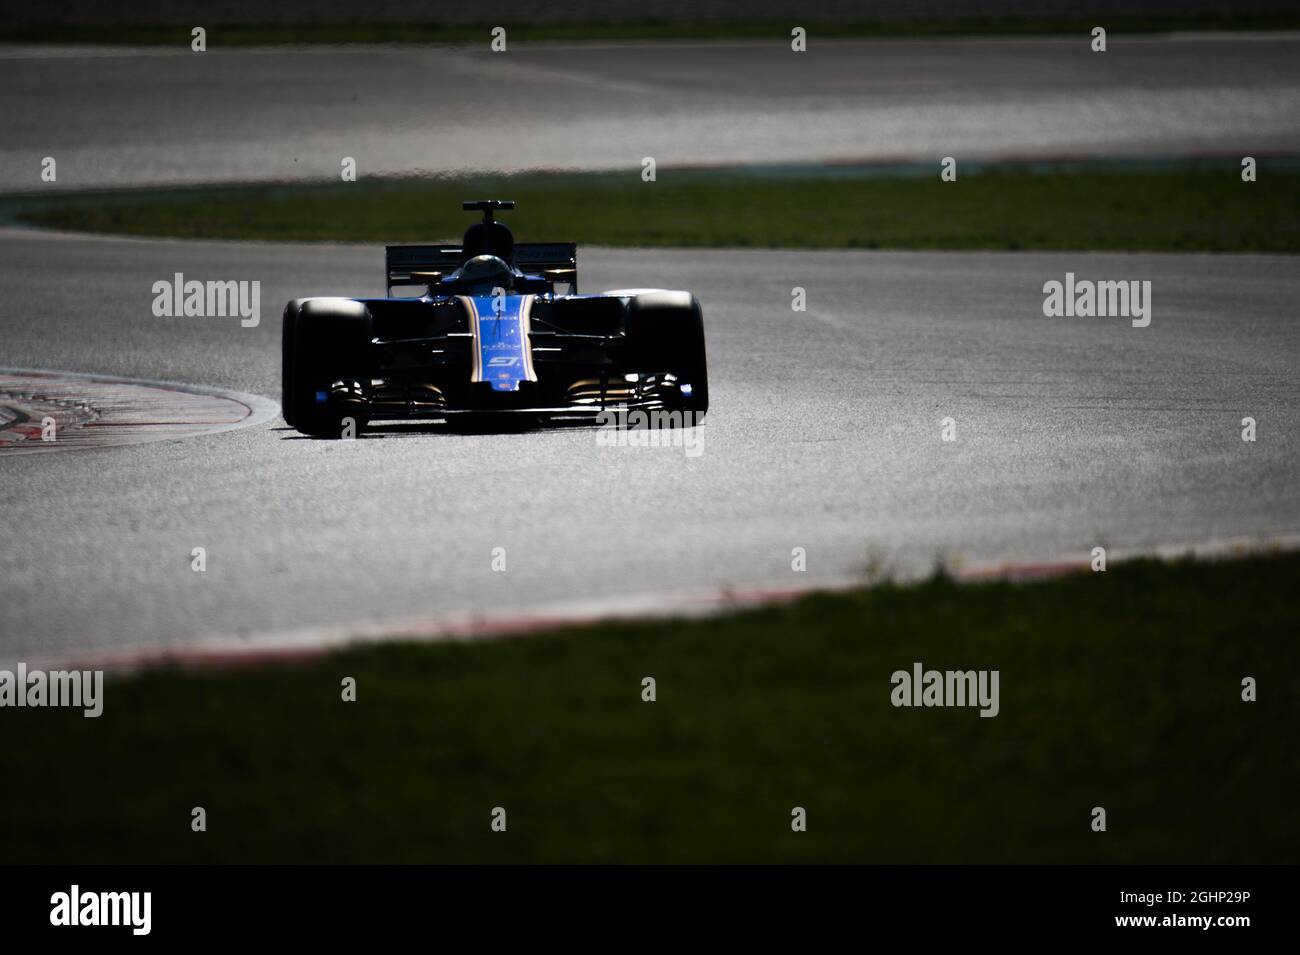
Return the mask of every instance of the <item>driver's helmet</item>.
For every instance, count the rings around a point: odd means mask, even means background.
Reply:
[[[457,278],[462,282],[473,285],[486,285],[490,287],[510,288],[513,283],[514,272],[506,261],[496,255],[485,254],[472,257],[460,268]]]

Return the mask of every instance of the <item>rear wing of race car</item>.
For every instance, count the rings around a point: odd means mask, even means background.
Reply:
[[[440,275],[445,275],[459,268],[466,260],[461,246],[433,245],[386,246],[387,293],[391,297],[395,285],[428,285]],[[513,249],[513,264],[523,272],[543,275],[553,282],[568,282],[572,292],[577,293],[576,243],[516,243]]]

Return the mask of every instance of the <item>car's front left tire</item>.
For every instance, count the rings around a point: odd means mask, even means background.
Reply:
[[[631,359],[641,371],[648,373],[669,372],[675,377],[681,388],[678,407],[692,415],[696,422],[702,420],[709,408],[709,389],[707,359],[702,311],[699,301],[692,293],[681,291],[656,291],[639,293],[628,303],[625,324],[625,333],[631,346]]]

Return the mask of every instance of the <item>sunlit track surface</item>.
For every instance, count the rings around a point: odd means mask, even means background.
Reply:
[[[207,434],[259,423],[277,411],[273,402],[262,398],[210,392],[190,386],[166,385],[55,372],[16,372],[0,369],[0,456],[122,446]]]
[[[346,443],[304,439],[275,421],[229,433],[85,453],[4,457],[0,469],[6,492],[0,519],[0,660],[236,638],[255,646],[260,635],[450,615],[505,614],[562,601],[605,601],[714,587],[778,587],[849,578],[872,562],[915,573],[943,558],[973,564],[1085,554],[1098,543],[1122,553],[1182,542],[1267,538],[1299,529],[1300,334],[1294,320],[1300,277],[1289,256],[582,250],[583,286],[592,289],[667,284],[699,293],[708,325],[713,405],[697,458],[678,448],[601,447],[590,430],[467,435],[397,429]],[[357,246],[120,240],[0,231],[0,295],[8,365],[205,384],[271,398],[279,394],[279,303],[302,294],[374,294],[383,288],[383,249]],[[1152,281],[1152,323],[1044,317],[1042,284],[1071,272]],[[238,319],[155,318],[150,284],[178,272],[201,279],[261,279],[264,314],[258,327],[242,328]],[[793,285],[807,288],[808,312],[791,311]],[[807,550],[807,573],[791,571],[794,547]],[[1242,418],[1256,419],[1257,441],[1242,442]],[[191,550],[206,548],[206,572],[192,571]],[[943,418],[955,420],[956,442],[941,441]],[[496,547],[505,548],[506,571],[491,570]]]
[[[642,157],[653,156],[661,168],[685,164],[840,160],[1090,156],[1300,151],[1300,34],[1242,34],[1111,37],[1106,53],[1092,53],[1088,37],[859,41],[822,41],[813,26],[807,53],[795,54],[781,37],[770,43],[513,45],[505,52],[447,47],[222,49],[215,30],[208,50],[0,48],[0,193],[146,184],[295,179],[339,182],[342,157],[354,157],[359,175],[550,167],[627,169],[639,174]],[[57,182],[42,181],[42,159],[57,159]]]

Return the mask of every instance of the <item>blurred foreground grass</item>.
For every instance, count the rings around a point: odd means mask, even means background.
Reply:
[[[1299,859],[1300,721],[1300,554],[1220,563],[1128,563],[1105,572],[1037,583],[887,585],[709,620],[608,625],[542,636],[485,642],[380,646],[344,652],[304,665],[218,672],[156,672],[108,682],[102,718],[64,710],[0,709],[7,752],[0,796],[0,863],[191,861],[609,862],[1295,862]],[[982,719],[974,708],[894,708],[890,675],[918,661],[933,669],[998,669],[1001,713]],[[1109,831],[1089,830],[1093,806],[1107,808]],[[189,830],[193,806],[207,809],[208,832]],[[1241,680],[1257,678],[1259,702],[1241,701]],[[507,809],[508,832],[490,831],[490,811]],[[341,702],[341,680],[357,679],[358,702]],[[807,832],[791,832],[791,810],[807,809]],[[642,702],[642,679],[657,680],[657,702]]]

